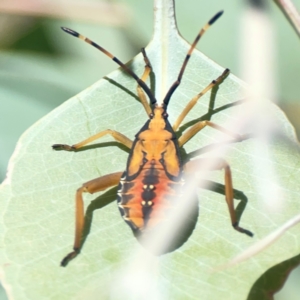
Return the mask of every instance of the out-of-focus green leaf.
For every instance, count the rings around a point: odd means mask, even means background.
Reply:
[[[27,34],[16,41],[11,46],[10,44],[10,49],[12,49],[20,51],[35,51],[39,53],[43,53],[52,55],[59,54],[56,47],[55,48],[52,42],[48,37],[47,30],[47,26],[44,25],[42,19],[39,20],[36,20],[36,22],[34,26]]]

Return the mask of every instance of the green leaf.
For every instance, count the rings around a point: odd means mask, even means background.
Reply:
[[[153,257],[140,246],[120,216],[116,203],[110,203],[115,197],[115,189],[101,195],[85,195],[91,226],[80,255],[65,268],[59,266],[61,259],[71,250],[74,231],[74,197],[76,189],[89,180],[110,173],[124,170],[128,153],[108,137],[103,138],[98,148],[73,153],[52,151],[51,145],[57,143],[73,144],[107,128],[118,130],[132,139],[147,119],[146,114],[136,95],[136,82],[122,71],[117,70],[66,102],[34,125],[21,137],[10,163],[8,176],[0,189],[1,235],[1,247],[0,259],[3,284],[12,299],[225,299],[245,299],[257,278],[272,266],[298,254],[299,232],[293,229],[270,248],[253,258],[233,268],[219,272],[211,272],[216,267],[225,263],[256,241],[275,229],[299,211],[299,155],[287,141],[294,140],[294,131],[284,115],[276,106],[269,104],[268,114],[272,116],[285,139],[276,136],[262,149],[260,142],[255,138],[231,145],[226,157],[232,168],[235,189],[249,201],[240,220],[241,225],[255,233],[253,239],[232,230],[224,195],[206,190],[199,192],[200,214],[197,225],[188,241],[176,251],[158,258]],[[177,33],[173,15],[172,0],[162,6],[156,1],[155,37],[145,50],[155,70],[150,82],[160,100],[176,78],[189,46]],[[222,73],[223,69],[196,50],[188,66],[181,85],[172,97],[168,111],[171,124],[191,98]],[[225,108],[212,116],[212,122],[225,126],[249,108],[245,105],[229,105],[239,100],[245,85],[231,74],[216,91],[215,108]],[[276,173],[277,180],[276,187],[282,193],[283,201],[280,210],[269,211],[274,199],[270,198],[270,203],[262,203],[261,186],[272,184],[273,178],[264,178],[263,162],[255,167],[254,160],[266,158]],[[186,144],[185,151],[190,152],[200,149],[205,152],[205,146],[219,143],[213,129],[206,128]],[[189,122],[208,113],[208,103],[215,97],[208,94],[203,97],[184,122]],[[142,74],[144,66],[142,55],[137,55],[128,66],[138,74]],[[142,260],[152,265],[143,273],[137,264]],[[222,171],[208,178],[223,184]],[[124,276],[134,280],[136,290],[131,290],[132,282],[124,280]],[[269,156],[258,153],[258,148],[268,152]],[[214,158],[214,152],[204,153]],[[134,256],[138,248],[139,257]],[[251,126],[245,133],[251,132]]]

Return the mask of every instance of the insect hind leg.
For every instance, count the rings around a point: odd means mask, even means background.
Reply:
[[[224,169],[225,193],[225,199],[227,204],[232,225],[234,229],[251,237],[254,236],[252,232],[239,226],[239,222],[236,216],[236,213],[234,207],[234,195],[232,179],[231,169],[228,163],[223,159],[210,159],[206,158],[204,159],[200,158],[189,162],[185,165],[184,170],[187,174],[196,172],[201,170],[201,164],[205,166],[209,170],[207,171],[214,170],[220,170]]]
[[[65,266],[80,253],[80,250],[82,246],[82,237],[84,226],[84,216],[85,216],[84,212],[83,193],[88,193],[92,194],[97,192],[102,191],[110,187],[115,186],[119,183],[121,176],[123,172],[115,172],[117,173],[112,173],[92,180],[85,183],[77,190],[75,198],[76,207],[75,212],[75,237],[74,242],[73,251],[66,255],[61,262],[61,266]]]

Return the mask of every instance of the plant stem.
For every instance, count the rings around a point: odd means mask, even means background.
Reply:
[[[291,0],[274,0],[274,1],[278,6],[284,14],[290,23],[293,27],[299,37],[300,37],[300,17],[299,13],[294,5]]]

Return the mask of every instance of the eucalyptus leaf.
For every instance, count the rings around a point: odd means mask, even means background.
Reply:
[[[10,299],[232,299],[245,299],[255,281],[272,266],[299,254],[299,230],[293,229],[270,248],[253,258],[233,268],[213,273],[214,268],[228,261],[250,245],[293,217],[300,208],[299,196],[299,154],[287,142],[295,139],[293,129],[282,112],[275,105],[269,104],[268,112],[281,130],[282,135],[274,137],[264,149],[269,152],[269,162],[275,170],[279,189],[284,197],[280,211],[266,211],[267,205],[262,204],[260,191],[257,184],[268,185],[273,178],[264,178],[262,170],[253,168],[253,162],[257,158],[258,141],[254,138],[231,144],[225,159],[231,164],[236,193],[248,202],[241,217],[240,224],[256,234],[252,239],[233,230],[230,221],[224,195],[206,190],[199,192],[200,214],[196,228],[186,243],[174,252],[155,258],[140,246],[120,216],[116,203],[111,203],[115,198],[116,189],[97,195],[85,195],[90,227],[86,229],[86,239],[80,254],[65,269],[59,266],[61,259],[71,250],[74,231],[74,197],[76,189],[85,182],[100,176],[125,169],[128,151],[111,140],[109,136],[100,140],[98,146],[88,150],[71,153],[52,150],[51,145],[59,143],[73,144],[107,128],[119,131],[132,139],[148,118],[136,95],[136,82],[121,70],[116,70],[65,103],[40,120],[23,134],[10,161],[8,175],[0,190],[1,236],[1,249],[0,256],[2,280]],[[172,1],[155,1],[155,34],[146,51],[151,61],[154,73],[149,83],[160,100],[175,79],[190,46],[177,33]],[[190,99],[221,74],[223,69],[196,50],[189,63],[181,85],[172,97],[168,110],[170,122],[174,121]],[[239,102],[246,85],[231,74],[214,93],[205,95],[186,118],[186,124],[207,114],[209,104],[215,96],[215,108],[224,108],[212,115],[212,121],[221,125],[236,119],[248,106]],[[153,262],[151,280],[146,282],[148,289],[140,290],[139,286],[144,286],[143,277],[136,281],[136,293],[126,293],[125,282],[118,281],[122,273],[130,265],[135,266],[134,254],[137,248],[144,259]],[[188,154],[218,143],[214,130],[205,128],[184,147]],[[138,74],[143,74],[144,62],[140,54],[127,65]],[[208,179],[223,184],[223,172],[217,172]],[[209,152],[204,155],[215,156]],[[80,41],[70,40],[74,44]]]

